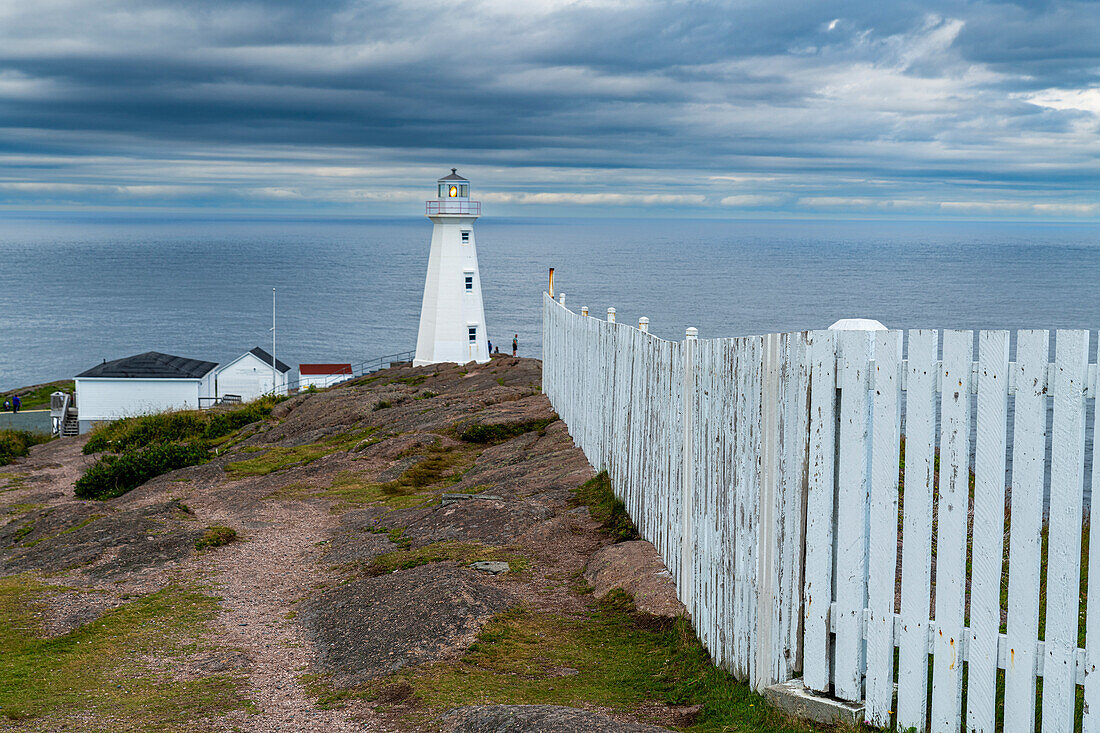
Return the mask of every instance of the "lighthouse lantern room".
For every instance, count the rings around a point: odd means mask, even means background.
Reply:
[[[434,224],[425,284],[414,366],[445,362],[464,363],[471,361],[484,362],[490,361],[473,225],[480,214],[480,202],[470,200],[470,183],[452,168],[451,173],[437,181],[437,199],[426,201],[426,215]]]

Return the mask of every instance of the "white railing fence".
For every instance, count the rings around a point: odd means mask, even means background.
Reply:
[[[1096,422],[1097,364],[1089,364],[1089,331],[1057,331],[1054,363],[1050,363],[1048,331],[1017,331],[1014,363],[1009,361],[1010,332],[990,331],[975,332],[922,330],[901,331],[819,331],[740,338],[667,342],[629,325],[576,315],[547,296],[544,306],[544,391],[595,468],[607,471],[642,535],[654,543],[672,573],[700,638],[720,665],[760,688],[801,674],[807,687],[866,705],[866,719],[875,725],[938,731],[1100,731],[1100,676],[1094,673],[1100,642],[1100,583],[1087,585],[1087,566],[1100,549],[1084,510],[1087,489],[1100,486],[1100,461],[1086,437],[1086,419]],[[1085,476],[1086,450],[1092,450],[1092,478]]]

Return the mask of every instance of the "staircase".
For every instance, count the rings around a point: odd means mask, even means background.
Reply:
[[[79,433],[79,423],[77,410],[74,408],[69,408],[62,422],[60,433],[61,437],[76,437]]]
[[[51,396],[50,409],[54,432],[62,437],[73,437],[79,435],[79,419],[74,397],[72,394],[64,392],[53,392]]]

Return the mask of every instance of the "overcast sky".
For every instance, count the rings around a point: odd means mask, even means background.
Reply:
[[[842,216],[1027,218],[1100,221],[1100,2],[961,2],[858,0],[839,3],[781,0],[736,3],[530,0],[349,2],[342,0],[0,0],[0,207],[11,210],[72,209],[255,211],[372,216],[420,213],[437,177],[456,165],[490,212],[521,215]]]

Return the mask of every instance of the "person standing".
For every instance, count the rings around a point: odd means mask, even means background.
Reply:
[[[12,405],[13,403],[13,414],[18,413],[21,407],[21,400],[18,394],[13,396]]]
[[[493,350],[493,346],[491,340],[487,340],[487,350],[490,355],[492,354]]]
[[[518,353],[518,334],[515,334],[512,343],[513,357],[516,357]]]

